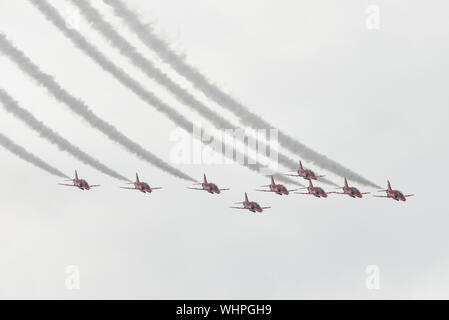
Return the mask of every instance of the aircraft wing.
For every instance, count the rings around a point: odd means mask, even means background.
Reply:
[[[403,197],[410,197],[415,195],[413,194],[408,194],[410,195],[406,195]]]
[[[266,192],[274,192],[271,190],[257,190],[255,191]]]
[[[295,194],[299,194],[312,195],[312,193],[296,192],[295,193]]]
[[[261,209],[270,209],[272,207],[261,207]]]
[[[365,192],[361,193],[362,195],[365,194],[370,194],[372,192]]]
[[[231,207],[229,208],[240,209],[246,209],[248,208],[240,207]]]
[[[372,196],[377,197],[386,198],[390,198],[388,196],[374,195]]]
[[[227,191],[231,189],[227,188],[225,189],[218,189],[221,191]]]
[[[119,188],[132,190],[138,190],[136,188],[126,187],[121,187]]]
[[[152,190],[162,189],[162,187],[151,187]]]
[[[290,189],[292,190],[288,190],[286,191],[293,192],[301,189]]]
[[[76,187],[78,187],[72,184],[65,184],[59,183],[59,185],[65,186]]]
[[[188,189],[197,190],[205,190],[202,188],[197,188],[191,187],[187,187]]]
[[[88,186],[92,188],[93,187],[100,187],[102,185],[92,185]]]

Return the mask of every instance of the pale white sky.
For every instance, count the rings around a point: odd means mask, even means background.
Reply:
[[[447,225],[449,221],[444,194],[448,177],[447,126],[449,97],[446,92],[449,78],[448,51],[449,26],[447,1],[339,1],[221,1],[195,0],[125,1],[194,65],[211,79],[263,117],[307,145],[382,186],[388,177],[397,189],[417,195],[405,203],[369,197],[357,200],[334,196],[322,200],[298,195],[283,197],[253,191],[268,180],[237,165],[180,165],[180,169],[199,180],[205,171],[212,182],[232,189],[218,197],[185,189],[190,183],[176,179],[130,154],[79,119],[27,77],[6,57],[0,54],[0,85],[40,120],[91,155],[131,179],[137,170],[144,181],[165,188],[149,196],[117,188],[122,183],[102,174],[55,148],[0,107],[0,131],[70,176],[75,169],[91,183],[103,186],[87,193],[56,185],[60,180],[0,149],[1,182],[0,187],[0,298],[288,298],[448,298],[449,268]],[[169,139],[176,127],[93,63],[25,0],[12,1],[0,0],[0,30],[35,62],[74,95],[83,99],[99,115],[167,162],[173,144]],[[67,1],[51,1],[65,17],[104,53],[143,84],[191,120],[199,120],[197,115],[181,104],[164,89],[135,68],[86,23]],[[203,102],[230,120],[236,118],[204,97],[142,45],[102,1],[92,2],[137,48]],[[243,214],[228,208],[233,202],[241,201],[245,191],[261,204],[274,207],[262,215]],[[65,286],[67,265],[78,265],[81,272],[81,289],[70,291]],[[380,290],[367,290],[365,269],[369,264],[380,267]],[[378,5],[380,12],[380,30],[368,30],[365,25],[367,5]],[[341,183],[342,179],[324,171],[333,182]]]

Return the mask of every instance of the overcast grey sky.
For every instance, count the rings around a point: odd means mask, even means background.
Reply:
[[[448,178],[448,142],[449,26],[447,1],[352,0],[338,1],[242,1],[178,0],[152,1],[124,0],[136,12],[193,65],[260,116],[307,145],[382,186],[390,179],[394,188],[417,195],[404,203],[378,198],[353,199],[335,195],[323,200],[294,194],[284,197],[254,191],[268,180],[238,165],[171,164],[199,180],[205,171],[211,181],[232,190],[217,196],[185,189],[190,183],[176,178],[135,157],[91,127],[25,75],[6,57],[0,53],[0,87],[9,92],[25,109],[77,146],[131,180],[137,170],[144,181],[165,188],[150,195],[119,189],[121,182],[101,173],[56,148],[0,107],[0,132],[71,177],[75,169],[91,183],[103,186],[89,192],[58,186],[60,180],[0,148],[1,183],[0,188],[0,298],[274,298],[449,298],[448,213],[445,197]],[[173,143],[170,139],[176,127],[90,60],[39,13],[27,0],[0,0],[0,31],[72,94],[83,99],[96,113],[143,146],[169,163]],[[192,121],[205,121],[132,65],[84,20],[69,2],[50,0],[68,22],[134,78]],[[109,21],[147,57],[200,100],[235,124],[237,118],[206,98],[140,42],[102,1],[91,1]],[[262,205],[274,207],[259,216],[229,209],[230,204],[242,200],[245,191]],[[365,269],[372,264],[380,269],[380,290],[367,290]],[[80,267],[80,290],[66,289],[66,267],[72,265]],[[369,30],[366,25],[368,6],[379,8],[379,29]],[[328,179],[341,184],[343,179],[325,171]]]

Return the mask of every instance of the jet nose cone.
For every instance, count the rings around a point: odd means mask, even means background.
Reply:
[[[219,194],[222,192],[220,190],[216,190],[216,193]]]
[[[286,195],[289,195],[289,191],[284,191],[285,196]]]

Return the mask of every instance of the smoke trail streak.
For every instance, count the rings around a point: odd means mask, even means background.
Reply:
[[[78,7],[80,11],[92,26],[97,30],[123,55],[127,57],[129,61],[151,78],[155,80],[164,86],[183,104],[191,107],[197,112],[213,123],[218,129],[238,129],[230,122],[215,112],[210,109],[171,79],[164,73],[156,67],[153,63],[138,52],[132,44],[115,31],[112,25],[105,21],[101,14],[85,0],[71,0],[72,3]],[[291,169],[297,169],[298,165],[297,162],[284,155],[279,153],[278,158],[279,163]],[[268,148],[259,141],[257,146],[263,150]],[[335,186],[338,186],[326,179],[321,179],[321,181]],[[244,141],[246,145],[248,141]]]
[[[210,81],[194,67],[186,63],[182,57],[172,50],[168,44],[154,33],[150,25],[146,25],[141,22],[138,16],[119,0],[103,0],[113,8],[115,15],[121,18],[146,46],[158,54],[164,62],[168,63],[175,70],[181,75],[193,83],[195,87],[201,91],[208,97],[240,118],[241,122],[254,128],[265,129],[274,127],[257,115],[248,110],[247,108],[230,95],[226,93]],[[379,186],[349,169],[319,153],[315,151],[283,132],[279,130],[278,134],[279,138],[279,144],[288,150],[297,154],[305,160],[315,164],[319,167],[363,185],[379,188]]]
[[[52,174],[62,178],[70,178],[61,172],[57,169],[48,164],[36,156],[30,153],[22,147],[13,142],[13,141],[1,133],[0,134],[0,145],[12,153],[35,166],[40,168]]]
[[[55,132],[33,116],[32,114],[18,105],[18,104],[7,92],[0,88],[0,100],[6,111],[7,111],[22,121],[31,128],[40,134],[40,136],[46,139],[59,147],[59,149],[67,152],[82,162],[87,164],[109,176],[125,181],[130,181],[128,179],[106,166],[83,151]]]
[[[79,99],[73,96],[59,85],[50,75],[44,73],[22,52],[16,48],[8,41],[4,35],[0,33],[0,50],[7,56],[24,72],[43,86],[58,100],[64,103],[74,112],[80,116],[90,124],[94,128],[99,130],[112,140],[120,144],[130,152],[136,155],[168,173],[180,178],[191,181],[197,181],[179,170],[171,166],[134,142],[120,132],[112,125],[95,115],[85,103]]]
[[[123,85],[135,94],[147,104],[165,115],[178,126],[182,128],[188,132],[192,132],[194,126],[192,122],[155,96],[153,93],[147,90],[139,83],[112,62],[95,47],[91,44],[78,32],[68,28],[64,20],[54,7],[44,0],[34,1],[29,1],[52,23],[68,38],[73,42],[75,46],[81,50],[87,55],[105,71],[113,76]],[[254,171],[259,172],[263,165],[254,161],[247,160],[249,163],[241,164]],[[276,174],[276,177],[286,183],[301,185],[301,184],[289,178]],[[216,152],[221,152],[223,155],[228,156],[225,152],[226,148],[221,148]],[[235,149],[237,156],[239,152]]]

